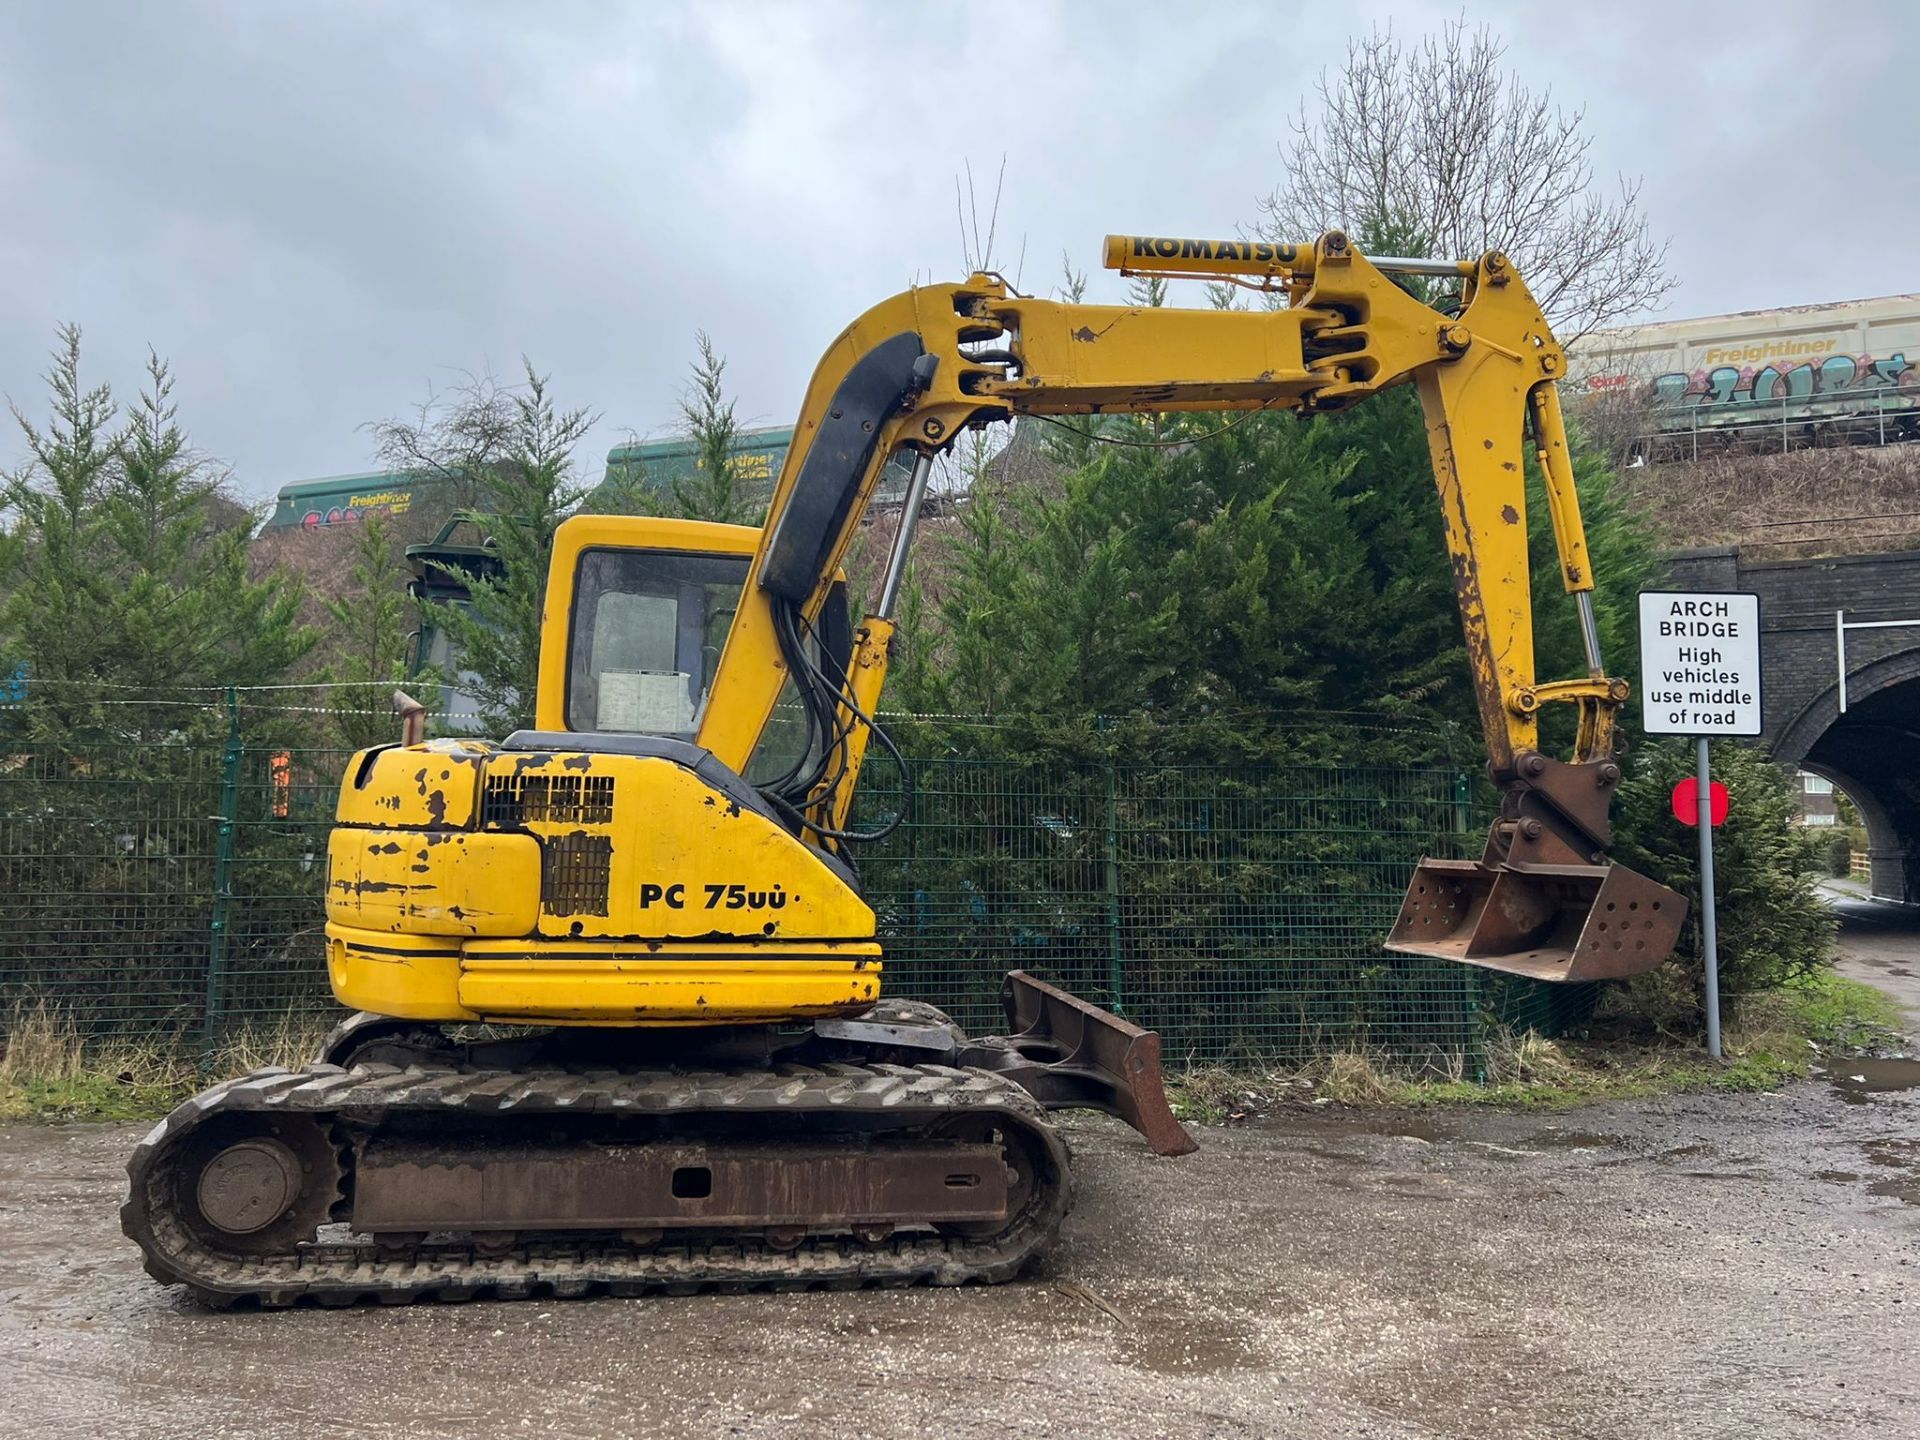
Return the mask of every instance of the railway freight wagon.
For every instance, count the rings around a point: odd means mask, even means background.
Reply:
[[[1753,311],[1596,331],[1575,346],[1570,366],[1581,405],[1633,426],[1646,458],[1683,458],[1713,447],[1790,449],[1812,444],[1881,444],[1920,439],[1920,293],[1874,299]]]

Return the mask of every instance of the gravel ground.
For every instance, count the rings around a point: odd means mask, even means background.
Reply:
[[[995,1289],[210,1314],[147,1281],[116,1225],[125,1159],[139,1126],[0,1128],[0,1436],[327,1436],[967,1437],[1038,1436],[1906,1437],[1920,1434],[1920,1094],[1897,1064],[1763,1096],[1706,1096],[1592,1107],[1561,1117],[1290,1108],[1244,1126],[1204,1131],[1199,1155],[1162,1161],[1106,1121],[1072,1125],[1080,1201],[1042,1275]],[[1920,936],[1889,931],[1875,941],[1920,959]]]

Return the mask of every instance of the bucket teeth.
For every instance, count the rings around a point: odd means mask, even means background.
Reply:
[[[1627,977],[1654,968],[1672,953],[1687,911],[1687,900],[1667,888],[1620,865],[1523,865],[1428,859],[1418,867],[1385,948],[1395,952],[1444,959],[1540,980],[1571,983]]]

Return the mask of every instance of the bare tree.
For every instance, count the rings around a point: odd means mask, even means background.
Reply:
[[[963,265],[968,272],[1000,273],[1002,261],[996,250],[999,212],[1004,194],[1006,156],[1003,151],[990,204],[984,239],[982,235],[980,211],[970,159],[964,162],[964,194],[961,175],[956,175],[956,211],[960,232]],[[1017,291],[1024,266],[1026,240],[1023,234],[1010,285]]]
[[[1639,204],[1640,180],[1619,177],[1617,194],[1596,185],[1584,110],[1562,110],[1545,89],[1536,94],[1502,66],[1505,48],[1488,28],[1455,20],[1409,47],[1388,26],[1349,42],[1345,65],[1320,77],[1316,107],[1304,102],[1282,147],[1287,177],[1262,203],[1262,232],[1276,239],[1306,240],[1328,228],[1347,228],[1366,249],[1470,259],[1491,248],[1508,253],[1566,341],[1621,318],[1655,309],[1674,283],[1665,267],[1666,241],[1653,239]]]

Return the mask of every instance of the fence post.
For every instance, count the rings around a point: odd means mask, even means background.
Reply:
[[[236,689],[227,687],[228,735],[224,754],[220,807],[216,837],[214,880],[209,926],[208,958],[204,1001],[203,1048],[210,1053],[216,1046],[224,1027],[233,857],[237,814],[238,781],[242,749]]]
[[[1458,966],[1465,973],[1462,978],[1467,991],[1468,1039],[1464,1078],[1475,1084],[1486,1084],[1490,1074],[1487,1060],[1485,1015],[1488,1005],[1487,987],[1489,982],[1485,973],[1475,967]]]
[[[1118,1015],[1125,1015],[1123,951],[1122,947],[1117,802],[1117,767],[1110,757],[1105,764],[1106,795],[1105,814],[1105,881],[1107,897],[1109,944],[1109,987],[1112,1011]]]
[[[1459,979],[1464,991],[1463,1006],[1466,1028],[1466,1043],[1463,1056],[1465,1078],[1476,1084],[1484,1084],[1488,1077],[1483,1017],[1487,1002],[1485,974],[1477,968],[1461,966]],[[1454,783],[1454,822],[1456,834],[1471,835],[1471,797],[1472,777],[1467,771],[1456,772]]]

